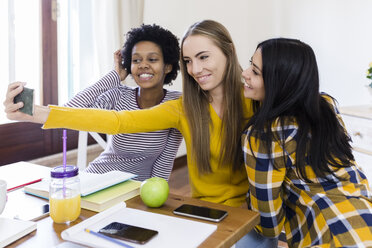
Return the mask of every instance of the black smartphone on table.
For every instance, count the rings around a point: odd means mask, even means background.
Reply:
[[[122,223],[117,222],[113,222],[99,230],[99,233],[110,237],[119,239],[131,242],[142,244],[144,244],[158,234],[158,231],[140,227],[130,225]]]
[[[219,222],[223,219],[228,215],[227,211],[205,207],[197,206],[188,204],[184,204],[174,210],[173,213],[176,214],[184,216],[191,217],[215,222]]]

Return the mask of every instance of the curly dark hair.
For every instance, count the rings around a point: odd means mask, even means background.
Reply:
[[[172,65],[172,70],[165,77],[164,84],[170,84],[177,76],[178,72],[180,68],[179,63],[180,49],[178,39],[174,34],[167,30],[155,24],[149,25],[142,24],[140,27],[131,29],[126,35],[126,40],[121,51],[122,59],[123,57],[122,66],[128,71],[126,72],[131,73],[131,69],[132,51],[133,47],[140,41],[150,41],[155,43],[160,46],[163,54],[164,63]]]

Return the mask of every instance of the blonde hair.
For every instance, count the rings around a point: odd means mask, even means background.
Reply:
[[[222,137],[220,162],[224,166],[232,166],[233,171],[241,169],[242,161],[242,152],[240,148],[240,139],[243,128],[242,120],[243,116],[242,96],[241,91],[242,83],[241,74],[242,70],[237,57],[235,47],[228,31],[222,24],[212,20],[206,20],[195,23],[190,27],[182,38],[181,47],[181,69],[183,80],[183,103],[190,128],[192,144],[192,154],[189,155],[195,159],[199,172],[204,173],[211,173],[210,158],[210,133],[209,128],[211,121],[209,110],[209,95],[207,91],[203,91],[193,77],[188,74],[185,62],[183,60],[183,43],[187,37],[195,35],[201,35],[211,40],[223,53],[226,57],[227,61],[222,83],[224,92],[223,101],[223,107],[222,128],[221,133]]]

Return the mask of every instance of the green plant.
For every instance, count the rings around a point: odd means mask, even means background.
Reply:
[[[369,65],[369,68],[368,68],[366,77],[369,79],[371,79],[371,83],[369,84],[370,85],[368,86],[372,88],[372,61]]]

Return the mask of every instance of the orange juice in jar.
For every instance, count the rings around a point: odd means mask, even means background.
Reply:
[[[50,215],[55,223],[68,223],[73,221],[77,219],[80,215],[81,208],[80,205],[81,200],[80,195],[80,181],[78,175],[78,168],[75,166],[71,166],[69,165],[65,167],[60,166],[53,168],[51,172],[51,180],[49,193]]]

